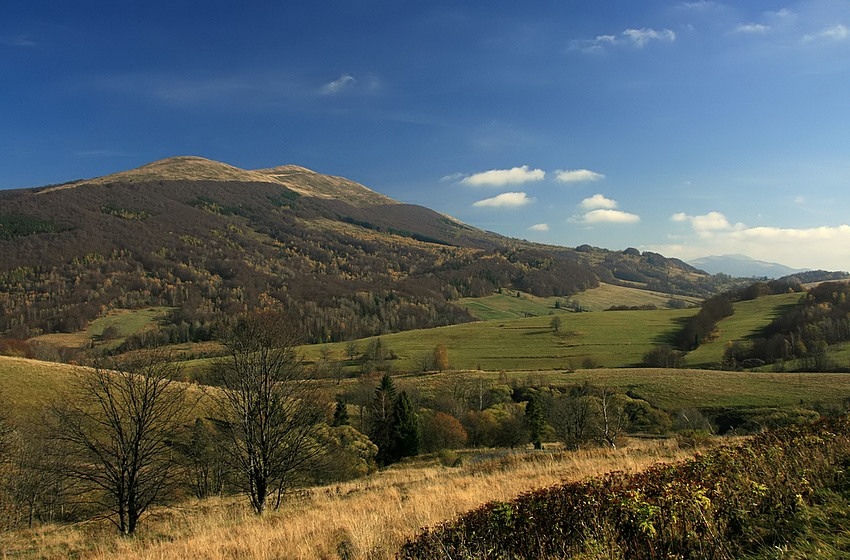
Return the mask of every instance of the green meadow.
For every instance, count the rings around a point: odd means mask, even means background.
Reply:
[[[680,301],[679,307],[689,307],[698,305],[701,299],[693,297],[672,295],[629,287],[603,284],[598,287],[567,297],[538,297],[526,293],[506,290],[502,293],[478,298],[462,298],[459,302],[480,320],[499,320],[547,315],[567,311],[555,307],[558,302],[565,307],[569,301],[580,306],[587,311],[603,311],[615,306],[637,307],[644,306],[654,306],[660,309],[669,309],[671,300]]]
[[[572,369],[590,365],[604,367],[623,367],[639,365],[645,353],[655,345],[668,342],[686,318],[694,314],[696,309],[679,310],[619,311],[588,313],[560,312],[556,315],[504,320],[495,320],[384,335],[380,337],[383,346],[397,355],[397,359],[392,361],[393,370],[404,372],[420,370],[423,357],[432,352],[436,345],[443,344],[447,349],[451,369],[514,370],[537,370]],[[308,361],[318,360],[323,347],[336,359],[344,359],[346,343],[303,346],[302,353]],[[377,336],[357,341],[358,350],[362,352]],[[557,316],[562,322],[556,332],[549,323]]]
[[[712,367],[721,362],[725,348],[730,343],[734,341],[746,340],[759,335],[762,329],[788,308],[796,304],[803,296],[798,293],[785,294],[761,297],[754,300],[737,302],[733,304],[735,312],[732,316],[722,319],[718,324],[717,336],[712,340],[705,342],[698,348],[688,353],[686,357],[687,364],[692,367]]]
[[[71,348],[80,348],[92,343],[101,344],[108,346],[116,346],[123,342],[126,337],[153,327],[172,309],[168,307],[151,307],[137,310],[114,310],[95,320],[86,329],[72,333],[58,333],[39,336],[32,340],[57,346]],[[104,340],[104,332],[108,332],[110,336],[109,340]]]

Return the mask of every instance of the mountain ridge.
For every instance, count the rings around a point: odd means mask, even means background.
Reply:
[[[0,336],[24,339],[51,332],[72,332],[112,309],[164,306],[173,309],[159,330],[172,341],[203,340],[228,316],[258,305],[287,308],[309,342],[337,340],[473,320],[471,314],[455,303],[459,297],[477,297],[504,288],[545,296],[568,296],[605,282],[703,298],[717,290],[718,281],[680,261],[637,250],[618,252],[584,245],[576,248],[542,245],[489,233],[422,206],[400,203],[355,182],[290,165],[250,171],[203,158],[182,155],[107,176],[40,188],[0,191],[0,305]]]

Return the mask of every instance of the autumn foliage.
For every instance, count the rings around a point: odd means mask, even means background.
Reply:
[[[510,502],[492,502],[453,521],[428,530],[402,547],[400,559],[600,557],[591,553],[607,551],[605,557],[639,559],[674,558],[731,559],[769,547],[781,546],[794,536],[795,527],[805,524],[805,506],[815,500],[820,490],[833,487],[843,479],[843,468],[850,459],[850,419],[846,417],[761,434],[743,445],[721,447],[683,463],[657,466],[638,474],[613,473],[590,481],[555,486],[525,494]]]

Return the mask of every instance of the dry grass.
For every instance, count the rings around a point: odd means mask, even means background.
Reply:
[[[361,558],[380,559],[391,558],[406,539],[416,534],[422,527],[437,524],[488,501],[509,499],[527,490],[589,477],[614,470],[637,471],[657,462],[683,459],[690,454],[668,441],[635,441],[619,450],[595,449],[577,452],[535,453],[523,452],[468,461],[460,468],[446,468],[427,460],[391,468],[357,481],[311,489],[262,519],[252,515],[240,500],[233,498],[208,500],[160,511],[146,519],[136,538],[125,539],[112,535],[108,527],[97,524],[68,527],[49,526],[32,532],[21,532],[0,537],[0,549],[5,551],[3,557],[129,559],[160,559],[183,558],[202,559],[281,558],[306,559]]]

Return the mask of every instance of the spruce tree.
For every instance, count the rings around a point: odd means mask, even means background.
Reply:
[[[336,398],[336,406],[332,423],[332,427],[337,427],[350,424],[350,421],[345,400],[340,394]]]
[[[386,372],[382,377],[379,385],[376,389],[371,408],[370,438],[374,444],[378,446],[378,453],[375,460],[382,466],[391,463],[394,456],[393,445],[393,409],[396,398],[396,390],[392,379]]]
[[[393,459],[398,460],[404,457],[414,456],[418,454],[421,446],[421,430],[418,415],[406,392],[402,391],[398,399],[394,403],[392,419],[392,428],[394,447]]]
[[[545,422],[543,409],[536,396],[532,396],[526,405],[525,414],[525,422],[531,440],[535,449],[542,449],[542,434]]]

